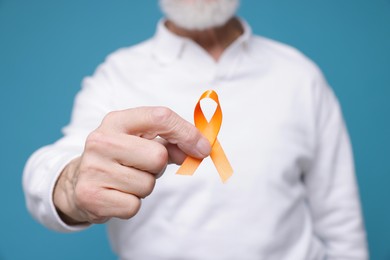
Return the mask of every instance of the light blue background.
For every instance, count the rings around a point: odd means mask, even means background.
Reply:
[[[117,0],[113,1],[71,0],[0,0],[0,145],[0,259],[116,259],[109,247],[105,234],[104,226],[96,226],[82,233],[70,234],[60,234],[47,230],[35,222],[26,211],[21,186],[21,176],[25,161],[32,152],[41,146],[52,142],[61,136],[60,129],[68,122],[74,95],[78,90],[83,77],[92,73],[105,56],[120,47],[140,42],[154,33],[156,23],[161,16],[155,0],[143,1]],[[390,0],[329,0],[325,1],[303,0],[277,0],[267,1],[243,0],[239,14],[248,20],[255,32],[295,46],[319,64],[340,100],[352,139],[355,155],[357,172],[372,259],[390,259],[390,89]]]

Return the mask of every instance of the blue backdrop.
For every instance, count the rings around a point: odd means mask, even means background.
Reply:
[[[0,121],[1,159],[0,170],[0,259],[116,259],[110,249],[103,225],[96,226],[84,232],[73,234],[60,234],[47,230],[35,222],[26,211],[21,185],[21,176],[25,161],[34,150],[59,138],[61,134],[60,129],[68,122],[74,95],[79,89],[82,78],[92,73],[98,64],[102,62],[106,55],[120,47],[134,44],[151,36],[154,32],[156,23],[161,16],[156,1],[140,1],[118,0],[113,1],[71,0],[0,0]],[[354,147],[357,173],[372,259],[390,259],[390,117],[390,0],[329,0],[325,1],[299,0],[292,1],[282,0],[265,1],[243,0],[239,12],[252,26],[254,32],[293,45],[310,57],[321,67],[341,102]]]

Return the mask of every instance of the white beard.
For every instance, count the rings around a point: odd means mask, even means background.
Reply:
[[[162,11],[166,17],[179,27],[190,30],[202,30],[221,26],[225,24],[228,20],[234,16],[238,8],[239,0],[159,0],[160,6]]]

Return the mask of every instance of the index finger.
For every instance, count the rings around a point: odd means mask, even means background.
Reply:
[[[109,113],[104,119],[100,128],[105,131],[112,131],[120,133],[125,133],[138,136],[149,139],[153,139],[158,136],[165,139],[170,143],[176,144],[185,154],[199,158],[203,158],[209,155],[211,148],[209,141],[205,138],[195,126],[182,118],[169,108],[163,107],[138,107]]]

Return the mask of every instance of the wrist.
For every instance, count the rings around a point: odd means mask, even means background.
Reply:
[[[55,185],[53,195],[53,202],[59,216],[66,224],[71,225],[75,225],[84,224],[88,221],[82,219],[76,206],[74,202],[74,189],[73,180],[76,174],[80,160],[80,156],[70,162],[63,170],[60,175]]]

